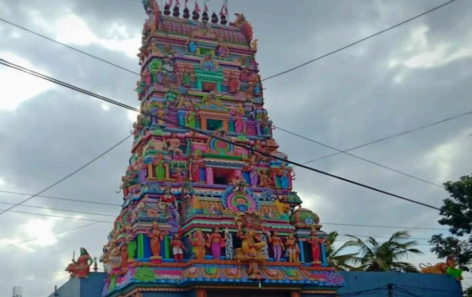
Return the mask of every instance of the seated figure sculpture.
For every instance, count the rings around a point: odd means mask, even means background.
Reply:
[[[94,261],[85,248],[80,248],[80,255],[76,262],[73,256],[72,263],[69,264],[65,270],[69,272],[71,274],[71,278],[77,277],[80,278],[87,278],[90,272],[90,267],[94,262]]]
[[[242,241],[241,248],[235,249],[235,259],[242,260],[254,259],[259,260],[265,260],[266,258],[263,254],[262,250],[267,246],[266,242],[262,241],[261,236],[255,229],[252,222],[253,221],[245,221],[245,227],[243,231],[242,227],[242,223],[238,222],[238,231],[237,235]]]

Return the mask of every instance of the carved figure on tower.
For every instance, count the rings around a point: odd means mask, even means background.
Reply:
[[[108,236],[101,259],[108,275],[102,297],[137,295],[157,290],[164,284],[170,290],[189,290],[192,295],[197,285],[202,287],[197,295],[201,297],[206,289],[248,287],[263,280],[268,290],[279,288],[303,294],[306,288],[312,293],[333,294],[342,284],[342,277],[326,265],[323,244],[326,234],[319,230],[319,217],[309,209],[295,208],[303,202],[292,189],[293,169],[287,164],[288,156],[278,150],[278,145],[272,134],[273,124],[264,105],[264,90],[256,57],[259,40],[253,38],[252,26],[242,14],[237,14],[231,25],[227,26],[228,13],[225,2],[218,17],[196,3],[191,20],[186,0],[182,18],[179,1],[168,0],[162,12],[156,0],[141,0],[148,16],[143,28],[141,45],[139,49],[140,76],[137,82],[130,80],[130,86],[135,87],[141,110],[131,131],[133,141],[130,157],[121,181],[120,190],[124,194],[121,208]],[[69,266],[71,274],[87,274],[90,260],[80,259]],[[317,229],[310,237],[310,230],[314,225]]]
[[[203,260],[205,256],[206,251],[205,248],[206,247],[206,243],[205,239],[201,230],[198,230],[191,236],[190,241],[191,239],[191,244],[193,247],[193,253],[194,255],[197,260]]]
[[[149,232],[147,234],[150,239],[150,247],[152,254],[152,255],[151,259],[156,260],[160,260],[162,259],[161,254],[161,242],[164,238],[165,235],[168,233],[161,230],[160,230],[158,225],[156,221],[154,221],[152,226],[152,230]]]
[[[67,266],[66,271],[70,273],[70,277],[72,278],[76,277],[81,278],[87,278],[90,272],[90,267],[94,262],[94,261],[85,248],[80,248],[80,253],[79,257],[76,262],[75,257],[75,251],[71,263]]]
[[[294,234],[289,234],[286,240],[285,245],[287,251],[288,257],[288,261],[292,263],[298,263],[299,261],[300,254],[300,250],[298,245],[293,235]]]
[[[221,250],[225,245],[225,241],[222,235],[220,234],[221,232],[219,228],[215,228],[213,233],[211,235],[207,235],[208,237],[207,243],[207,247],[211,249],[211,252],[214,260],[219,260],[221,255]]]
[[[266,242],[262,241],[260,233],[256,231],[255,227],[253,222],[256,221],[259,225],[259,218],[256,216],[247,215],[249,216],[243,216],[241,220],[237,220],[237,224],[238,228],[237,235],[242,241],[241,248],[236,250],[236,256],[234,257],[244,260],[252,259],[263,260],[266,258],[262,253],[263,248],[267,246]]]
[[[179,234],[175,234],[170,244],[172,248],[172,252],[173,254],[174,260],[177,264],[179,262],[183,263],[184,259],[184,251],[187,252],[187,250],[185,246],[181,240]]]
[[[280,259],[281,261],[283,251],[285,251],[285,247],[282,240],[278,235],[278,231],[277,233],[276,231],[271,235],[269,231],[267,233],[269,237],[269,241],[272,246],[273,253],[274,257],[274,259],[276,262],[280,262]]]
[[[317,231],[316,229],[312,229],[311,237],[306,241],[310,244],[311,248],[312,265],[320,265],[321,263],[322,247],[320,246],[325,243],[326,239],[322,239],[318,237]]]

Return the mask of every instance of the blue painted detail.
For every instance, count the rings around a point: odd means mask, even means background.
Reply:
[[[245,171],[241,173],[243,174],[242,175],[246,183],[249,184],[251,183],[250,178],[250,173],[246,171]]]
[[[148,236],[146,234],[144,237],[144,255],[145,258],[148,258],[152,256],[152,253],[150,249],[150,240]]]
[[[302,241],[298,241],[298,243],[300,251],[300,261],[303,263],[305,263],[305,259],[304,246]]]
[[[322,266],[328,266],[327,258],[326,256],[326,252],[325,245],[322,244],[321,246],[320,244],[321,248],[322,264]]]
[[[206,179],[206,172],[204,168],[201,168],[200,171],[200,181],[205,181]]]

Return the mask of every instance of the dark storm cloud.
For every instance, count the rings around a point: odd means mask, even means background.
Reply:
[[[469,99],[471,58],[465,58],[432,68],[388,67],[392,59],[402,61],[443,43],[451,44],[448,54],[467,46],[472,3],[458,1],[448,7],[301,69],[265,83],[266,108],[276,125],[336,147],[344,149],[464,112],[472,107]],[[112,105],[107,112],[100,107],[102,103],[58,86],[23,103],[14,111],[0,110],[0,177],[8,182],[2,189],[33,193],[52,183],[98,155],[126,136],[132,126],[126,111]],[[263,78],[340,47],[438,5],[443,1],[311,1],[242,1],[230,4],[230,13],[243,11],[254,26],[255,38],[259,38],[259,60]],[[352,153],[437,183],[469,173],[472,161],[470,136],[470,116],[456,120],[354,151]],[[296,189],[305,201],[326,222],[383,225],[437,227],[435,212],[302,169],[297,169]],[[0,50],[23,58],[52,76],[136,107],[135,76],[1,23]],[[61,284],[68,276],[62,271],[74,249],[84,246],[97,256],[110,228],[107,223],[67,233],[53,245],[43,246],[31,243],[28,251],[12,247],[0,249],[7,275],[2,275],[0,289],[1,294],[9,294],[11,283],[22,284],[26,296],[43,297],[51,292],[54,284]],[[144,16],[140,1],[41,1],[3,1],[10,12],[4,17],[32,29],[37,29],[30,14],[34,10],[52,23],[70,12],[83,19],[98,38],[113,39],[113,27],[126,26],[124,38],[139,37]],[[343,155],[316,162],[310,166],[437,206],[446,195],[443,190]],[[50,191],[46,195],[115,203],[121,203],[120,195],[115,193],[129,158],[130,141],[78,174]],[[307,161],[334,151],[275,130],[276,138],[281,147],[294,161]],[[36,236],[26,232],[34,218],[47,221],[52,219],[10,213],[0,216],[1,231],[0,238],[25,240]],[[135,71],[139,70],[136,58],[93,44],[86,46],[74,46]],[[117,208],[36,198],[28,204],[110,214],[117,214]],[[325,230],[351,234],[388,236],[394,230],[327,225]],[[423,25],[431,29],[425,33],[429,45],[426,49],[414,44],[411,52],[404,51],[414,31]],[[88,223],[83,221],[59,220],[45,231],[56,232]],[[27,197],[0,194],[1,201],[17,202]],[[414,230],[413,237],[428,238],[434,233]],[[111,218],[82,215],[92,219],[107,220]],[[11,32],[20,32],[20,38],[11,38]],[[403,75],[403,81],[395,82],[397,75]],[[218,12],[220,3],[210,7]],[[22,211],[33,211],[28,208],[17,208]],[[58,213],[35,210],[44,214]],[[434,257],[429,255],[428,261],[433,263]],[[9,94],[0,94],[3,101]]]

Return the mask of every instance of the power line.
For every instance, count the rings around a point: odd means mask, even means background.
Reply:
[[[339,153],[343,153],[364,161],[383,168],[426,183],[442,188],[442,186],[418,177],[375,162],[368,160],[364,158],[346,153],[349,150],[343,151],[297,134],[286,130],[277,126],[278,129],[288,133],[305,139],[318,144],[338,151],[338,153],[333,154],[303,163],[305,164],[333,156]],[[67,45],[51,38],[1,18],[0,21],[2,21],[18,28],[46,39],[93,58],[123,70],[139,75],[139,73],[130,70],[83,51]],[[329,53],[308,62],[306,63],[310,63],[323,58],[349,47],[373,37],[410,21],[433,11],[453,2],[453,0],[436,7],[424,13],[384,30],[349,45],[340,49]],[[302,64],[302,65],[264,79],[263,81],[283,74],[289,72],[307,64]],[[375,143],[374,141],[366,145],[369,145]],[[168,35],[167,29],[166,34]],[[403,134],[399,134],[398,136]]]
[[[57,235],[66,233],[88,227],[99,224],[99,222],[93,222],[95,223],[88,224],[73,228],[65,230],[59,232],[53,233],[53,235]],[[17,246],[22,244],[30,242],[44,238],[45,237],[36,237],[38,238],[34,238],[26,240],[16,243],[5,245],[1,247],[0,248],[0,249],[9,247],[13,246]]]
[[[116,218],[116,215],[112,215],[96,213],[79,211],[73,210],[61,209],[53,208],[42,206],[38,206],[28,205],[22,204],[21,207],[25,207],[39,209],[43,209],[52,211],[69,212],[79,214],[85,214],[99,216],[103,216]],[[0,204],[13,205],[15,205],[15,203],[12,203],[0,201]]]
[[[373,228],[396,229],[426,230],[447,231],[449,230],[445,228],[414,227],[402,226],[373,225],[363,224],[336,223],[328,222],[323,222],[323,225],[344,226],[362,227]],[[24,204],[20,207],[27,207],[32,208],[50,210],[50,211],[67,212],[81,214],[85,214],[97,216],[102,216],[115,218],[117,215],[113,215],[93,212],[87,212],[71,210],[67,209],[51,208],[43,206],[24,205]],[[15,203],[11,203],[0,201],[0,204],[8,204],[12,205]],[[60,217],[66,219],[77,219],[72,217]],[[24,211],[20,213],[26,214]],[[27,213],[30,214],[36,214],[34,213]]]
[[[457,0],[452,0],[445,3],[435,7],[429,10],[397,24],[376,33],[349,44],[338,49],[303,63],[299,65],[289,69],[273,75],[265,78],[261,81],[265,81],[288,73],[305,66],[319,60],[346,49],[367,40],[384,33],[400,26],[418,18],[441,8],[456,1]]]
[[[427,128],[436,125],[449,121],[465,116],[470,115],[472,115],[472,111],[469,111],[464,113],[449,117],[435,122],[424,125],[405,131],[379,139],[347,149],[340,152],[335,153],[327,155],[324,156],[319,158],[304,162],[304,163],[301,164],[306,164],[328,158],[339,154],[344,153],[364,147],[377,143],[381,142],[400,136],[411,133],[415,131]]]
[[[420,17],[430,13],[456,1],[457,0],[452,0],[440,5],[435,7],[423,13],[406,20],[388,28],[371,35],[352,43],[311,60],[297,66],[273,75],[266,78],[262,79],[262,82],[285,74],[300,68],[329,56],[348,48],[386,32],[407,23]],[[85,55],[117,68],[140,76],[140,74],[134,71],[128,69],[124,67],[108,61],[104,59],[91,54],[73,47],[54,39],[19,25],[7,20],[0,18],[0,22],[1,21],[15,27],[23,30],[40,37]],[[168,35],[167,28],[165,34]]]
[[[50,196],[36,195],[37,198],[41,198],[66,201],[81,203],[94,204],[99,205],[112,206],[121,207],[121,205],[119,204],[115,204],[102,202],[92,201],[67,198]],[[0,190],[0,193],[11,194],[15,195],[30,196],[35,195],[33,194],[25,193],[10,191],[6,191]]]
[[[97,60],[125,71],[133,74],[140,75],[140,74],[136,72],[103,59],[94,55],[78,49],[74,47],[73,47],[54,39],[39,33],[26,28],[2,18],[0,18],[0,22],[1,21],[15,27],[23,30],[40,37],[55,43],[63,46],[67,48],[85,55]]]
[[[395,226],[378,225],[358,224],[339,223],[323,222],[322,222],[323,225],[329,225],[346,226],[361,227],[378,228],[397,229],[401,229],[422,230],[432,230],[443,231],[447,231],[450,229],[444,228],[439,228],[419,227],[415,227]]]
[[[56,218],[65,219],[85,221],[89,221],[94,223],[89,226],[100,223],[105,223],[114,224],[114,221],[99,220],[83,218],[78,218],[72,217],[62,216],[51,214],[44,214],[27,212],[19,211],[11,211],[9,212],[28,215],[32,215],[39,216]],[[352,236],[354,236],[362,238],[367,238],[371,237],[376,238],[388,239],[391,238],[387,236],[373,235],[370,236],[366,235],[360,235],[352,234]],[[424,238],[410,237],[407,239],[416,240],[430,240],[430,238]],[[347,237],[352,239],[352,237],[348,235],[342,234],[338,234],[338,237]],[[416,245],[423,246],[431,246],[428,244],[418,244]],[[335,241],[338,243],[343,243],[346,241]],[[92,213],[94,214],[92,215],[102,215],[100,214]],[[405,227],[398,227],[401,228],[407,228]],[[61,210],[59,211],[63,211],[65,210]],[[37,238],[35,239],[39,239],[41,238]],[[33,240],[29,240],[27,241],[31,241]]]
[[[40,216],[47,217],[57,218],[64,219],[75,220],[84,221],[88,221],[100,223],[114,223],[110,221],[99,220],[82,218],[72,217],[55,215],[53,214],[47,214],[35,213],[20,211],[13,210],[9,210],[8,212],[13,213],[23,214]]]
[[[292,161],[272,155],[263,151],[259,151],[251,147],[231,141],[227,139],[207,132],[202,130],[189,127],[181,124],[149,113],[117,101],[80,88],[56,79],[9,62],[3,59],[0,59],[0,63],[6,66],[31,75],[54,83],[68,88],[95,98],[145,115],[150,117],[194,132],[205,136],[210,137],[235,146],[243,148],[253,153],[254,153],[290,164],[340,180],[380,193],[432,209],[445,212],[452,215],[472,220],[472,219],[462,214],[458,214],[447,210],[443,210],[437,207],[389,192],[370,186],[342,177]]]
[[[6,212],[11,210],[16,207],[30,200],[52,188],[79,172],[85,168],[98,160],[123,143],[131,137],[133,135],[129,135],[111,147],[101,154],[69,174],[54,183],[42,190],[26,199],[23,200],[0,212],[0,215]]]
[[[306,140],[317,144],[337,151],[355,158],[369,163],[388,170],[398,173],[403,175],[417,180],[437,187],[444,188],[440,185],[435,183],[404,172],[398,170],[381,164],[350,153],[346,152],[343,151],[334,147],[320,142],[304,136],[284,129],[279,127],[276,127],[277,129],[292,135]]]
[[[338,236],[344,237],[348,237],[352,239],[353,239],[352,236],[366,238],[372,237],[375,238],[384,238],[388,239],[392,238],[389,236],[385,236],[369,235],[361,235],[347,234],[341,235],[343,234],[338,234]],[[417,240],[428,240],[428,241],[432,238],[424,238],[410,237],[406,239]]]

